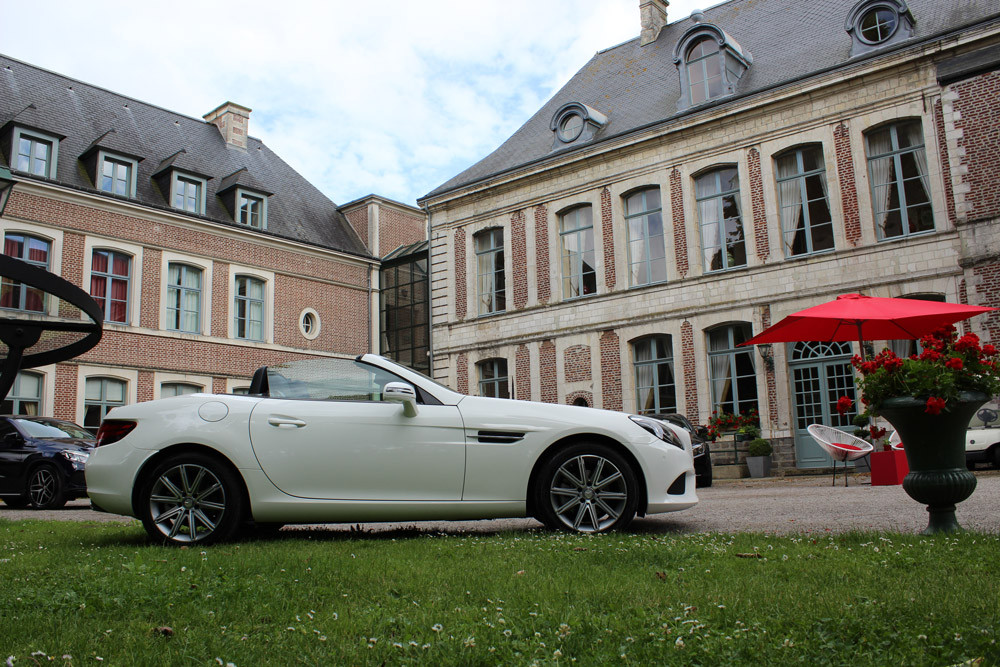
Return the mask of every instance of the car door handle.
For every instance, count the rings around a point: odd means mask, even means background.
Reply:
[[[306,422],[298,419],[273,416],[268,418],[268,424],[279,428],[288,426],[297,428],[306,426]]]

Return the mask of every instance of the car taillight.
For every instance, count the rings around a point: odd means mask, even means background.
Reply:
[[[101,425],[98,432],[95,446],[98,447],[116,442],[122,439],[136,427],[137,423],[133,421],[104,420]]]

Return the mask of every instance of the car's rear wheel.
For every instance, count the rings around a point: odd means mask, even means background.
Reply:
[[[146,531],[153,539],[179,545],[196,543],[209,544],[230,538],[242,522],[243,498],[240,481],[230,468],[212,457],[197,453],[185,453],[169,457],[159,464],[146,479],[140,491],[138,510]]]
[[[601,532],[625,528],[634,519],[638,503],[638,482],[634,471],[628,461],[613,448],[599,443],[580,443],[559,451],[543,464],[537,477],[535,492],[535,502],[539,519],[549,528],[586,533]]]
[[[2,498],[3,502],[8,506],[12,508],[18,509],[26,507],[31,503],[26,495],[21,495],[19,496],[6,496]]]
[[[42,464],[31,471],[28,480],[27,497],[32,508],[43,510],[57,509],[63,506],[66,502],[62,477],[58,469],[50,464]]]

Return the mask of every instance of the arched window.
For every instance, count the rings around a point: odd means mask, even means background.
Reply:
[[[167,303],[167,329],[181,332],[196,333],[201,331],[202,273],[201,269],[184,264],[170,262],[168,270]]]
[[[632,343],[638,413],[643,414],[673,413],[677,411],[674,368],[671,337],[667,335],[658,335],[638,340]]]
[[[750,323],[741,322],[721,326],[708,331],[710,383],[713,409],[719,413],[742,414],[758,409],[758,394],[752,346],[737,347],[752,336]]]
[[[592,218],[592,207],[588,205],[576,207],[559,215],[560,225],[561,257],[563,281],[563,299],[569,299],[592,294],[597,292],[595,264],[594,232]]]
[[[674,61],[681,79],[681,94],[678,100],[678,112],[709,101],[732,95],[736,92],[736,85],[752,63],[752,58],[729,34],[712,24],[699,22],[687,30],[677,43],[674,53]]]
[[[506,358],[494,358],[482,361],[477,364],[479,376],[479,392],[481,396],[499,398],[510,398],[508,370]]]
[[[833,227],[829,204],[825,165],[821,145],[813,145],[793,149],[785,152],[775,158],[777,183],[782,231],[785,254],[790,257],[834,249]]]
[[[865,136],[874,213],[878,237],[881,240],[932,231],[934,227],[927,162],[921,122],[918,118],[891,123],[866,132]]]
[[[666,281],[666,268],[664,230],[661,206],[660,190],[657,186],[628,194],[625,198],[625,219],[628,230],[628,244],[630,268],[630,285],[637,286]]]
[[[747,262],[744,232],[739,203],[740,187],[737,167],[733,166],[712,170],[695,178],[695,191],[701,229],[705,271],[718,271],[744,266]]]
[[[86,379],[85,390],[84,409],[85,413],[83,426],[96,432],[108,411],[117,406],[125,405],[127,382],[113,378],[93,377]]]
[[[51,241],[19,232],[7,232],[4,237],[4,254],[21,260],[29,264],[45,270],[50,270]],[[46,293],[41,289],[10,280],[5,276],[0,283],[0,307],[35,312],[44,312],[46,308]]]
[[[202,386],[188,383],[178,382],[165,382],[161,384],[160,397],[164,398],[202,392],[204,389]]]

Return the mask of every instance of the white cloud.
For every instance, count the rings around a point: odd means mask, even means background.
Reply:
[[[7,55],[196,118],[228,100],[253,108],[250,131],[339,204],[373,192],[410,204],[496,148],[598,51],[639,35],[638,0],[602,0],[598,3],[569,0],[508,0],[504,2],[457,0],[388,0],[378,3],[332,0],[326,2],[245,0],[240,3],[178,1],[168,5],[105,0],[47,0],[44,39],[20,27],[37,24],[38,5],[7,2],[0,28],[0,47]],[[671,21],[685,17],[700,0],[673,0],[669,9]]]

